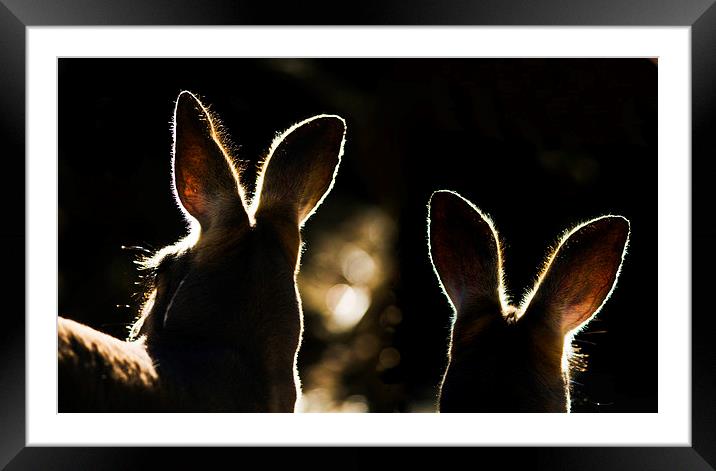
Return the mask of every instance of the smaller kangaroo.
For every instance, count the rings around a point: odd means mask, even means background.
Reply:
[[[254,196],[249,205],[239,179],[239,170],[223,146],[217,121],[193,94],[184,91],[177,98],[174,115],[173,188],[175,198],[190,227],[189,235],[174,245],[163,248],[143,262],[154,278],[139,320],[134,324],[130,341],[122,341],[61,317],[58,322],[59,412],[132,411],[293,412],[301,388],[295,363],[303,329],[301,302],[296,283],[302,243],[300,229],[332,187],[343,150],[346,130],[344,119],[334,115],[320,115],[300,122],[275,138],[261,169]]]
[[[630,224],[625,217],[609,215],[593,219],[566,232],[548,258],[533,288],[518,306],[509,303],[503,278],[501,243],[492,221],[470,202],[454,192],[442,190],[434,193],[429,202],[428,231],[430,258],[441,285],[455,313],[448,355],[448,365],[441,384],[438,402],[439,412],[570,412],[570,361],[572,336],[597,314],[615,287],[629,240]]]

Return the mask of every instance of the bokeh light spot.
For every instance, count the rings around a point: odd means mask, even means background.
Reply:
[[[368,290],[360,287],[355,287],[345,284],[336,284],[327,291],[325,300],[327,306],[333,315],[332,323],[336,330],[346,330],[355,326],[361,319],[369,307],[371,302],[371,297]]]
[[[382,350],[379,356],[379,365],[384,369],[388,369],[397,366],[400,362],[401,357],[399,352],[396,348],[389,347]]]
[[[346,280],[354,284],[359,284],[363,285],[371,282],[376,272],[376,264],[372,257],[365,251],[355,246],[348,246],[344,251],[342,255],[342,272]]]

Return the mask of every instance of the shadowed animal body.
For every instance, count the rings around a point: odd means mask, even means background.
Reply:
[[[255,194],[249,203],[239,180],[239,169],[223,147],[218,123],[194,95],[183,91],[177,99],[174,116],[173,193],[189,224],[189,234],[177,243],[162,249],[142,262],[153,278],[140,316],[126,342],[61,317],[58,326],[59,411],[152,411],[293,412],[301,388],[295,363],[303,329],[301,304],[296,282],[301,250],[300,229],[332,187],[344,147],[345,123],[338,115],[319,115],[297,124],[276,138],[259,173]]]
[[[630,228],[628,220],[620,216],[603,216],[580,225],[565,233],[557,247],[550,255],[534,287],[517,307],[507,300],[503,276],[501,243],[492,221],[471,203],[453,191],[439,191],[432,195],[429,207],[429,243],[431,262],[455,314],[450,339],[448,364],[440,389],[439,406],[440,412],[570,412],[570,358],[573,354],[571,343],[573,335],[594,317],[609,297],[616,284],[628,243]]]

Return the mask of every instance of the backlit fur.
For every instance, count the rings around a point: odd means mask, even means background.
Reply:
[[[172,189],[190,229],[185,238],[139,261],[147,279],[144,303],[127,341],[121,341],[64,318],[59,320],[60,411],[165,411],[292,412],[301,389],[296,364],[303,328],[301,304],[296,282],[302,246],[300,228],[331,189],[344,147],[345,121],[336,115],[319,115],[299,123],[277,137],[261,170],[254,201],[248,203],[239,179],[239,169],[222,143],[223,133],[206,107],[193,94],[183,91],[175,102]]]
[[[448,350],[448,365],[440,386],[438,405],[441,412],[568,412],[570,408],[570,369],[584,369],[583,359],[571,348],[572,337],[598,313],[615,288],[628,244],[630,230],[628,221],[620,216],[607,215],[585,222],[564,233],[556,247],[551,251],[535,284],[519,305],[512,305],[506,293],[502,264],[504,250],[492,220],[470,202],[454,192],[440,191],[432,195],[428,211],[428,240],[430,258],[442,290],[453,308],[454,314]]]

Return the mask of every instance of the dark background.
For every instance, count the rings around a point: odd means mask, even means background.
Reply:
[[[426,242],[426,203],[434,189],[455,189],[492,216],[506,244],[506,270],[509,291],[517,301],[531,284],[548,248],[567,227],[605,213],[624,214],[632,223],[631,245],[617,289],[600,314],[576,340],[581,350],[589,355],[589,371],[576,377],[572,411],[625,412],[657,412],[657,176],[656,117],[657,67],[646,59],[541,60],[425,59],[216,60],[122,59],[59,59],[59,297],[60,314],[122,338],[136,313],[134,254],[119,249],[122,244],[158,248],[183,236],[184,226],[169,189],[171,135],[169,129],[175,97],[184,88],[200,94],[222,120],[238,149],[238,158],[254,164],[267,149],[275,132],[316,113],[336,113],[348,119],[348,142],[335,187],[305,229],[304,269],[321,265],[311,259],[314,250],[331,248],[325,241],[350,231],[354,215],[380,211],[393,224],[388,249],[378,253],[391,269],[374,293],[368,312],[353,330],[336,334],[325,330],[325,316],[306,305],[306,334],[299,365],[307,391],[322,381],[320,373],[332,375],[331,397],[339,407],[342,401],[376,411],[428,411],[445,365],[450,310],[429,264]],[[252,164],[243,176],[247,186],[253,181]],[[350,357],[372,339],[368,353]]]

